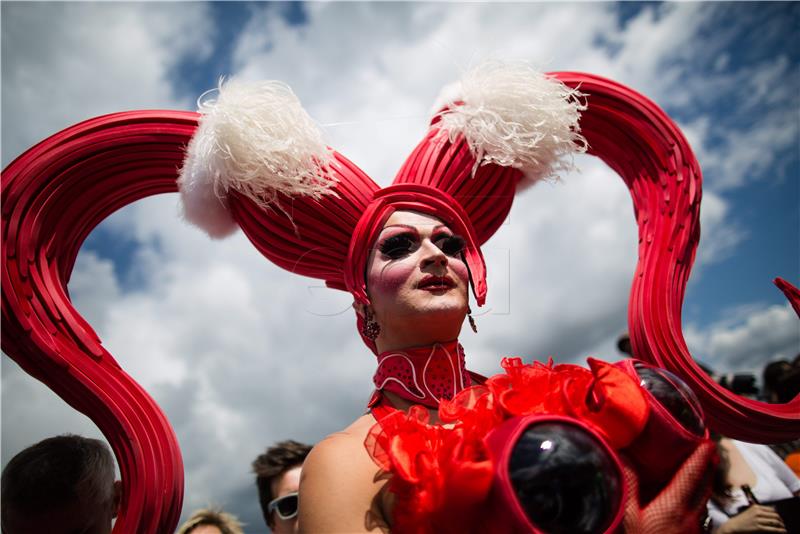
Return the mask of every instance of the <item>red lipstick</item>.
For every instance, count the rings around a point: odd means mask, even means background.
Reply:
[[[448,276],[439,276],[429,275],[425,277],[418,283],[417,288],[430,291],[440,291],[452,288],[456,285],[453,279]]]

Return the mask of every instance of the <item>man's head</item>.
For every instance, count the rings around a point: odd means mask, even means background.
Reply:
[[[87,534],[106,534],[111,531],[112,518],[116,516],[120,495],[120,485],[115,480],[114,460],[108,447],[101,441],[73,435],[64,435],[46,439],[21,451],[9,461],[2,474],[2,531],[7,534],[34,532],[45,532],[52,534],[79,532]]]
[[[297,523],[296,506],[296,498],[291,497],[298,492],[301,467],[312,446],[289,440],[278,443],[267,449],[266,453],[258,456],[252,464],[259,493],[259,500],[264,518],[268,526],[277,534],[291,533],[295,531]]]
[[[176,534],[243,534],[242,525],[235,516],[218,509],[201,509],[194,512],[190,518],[179,528]]]

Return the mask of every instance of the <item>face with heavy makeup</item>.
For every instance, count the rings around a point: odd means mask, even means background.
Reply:
[[[376,342],[379,352],[453,340],[457,338],[468,308],[468,269],[462,258],[464,239],[455,234],[440,219],[420,213],[409,211],[396,211],[387,220],[370,254],[367,265],[367,290],[371,303],[367,308],[382,329]]]

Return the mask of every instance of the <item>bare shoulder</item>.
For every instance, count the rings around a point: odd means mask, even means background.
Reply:
[[[301,532],[325,533],[340,532],[388,532],[383,516],[379,495],[385,481],[378,479],[378,469],[364,449],[364,440],[374,421],[369,415],[357,420],[345,430],[330,435],[317,444],[306,459],[303,466],[300,485],[301,502],[299,523]]]
[[[374,423],[374,419],[369,415],[360,417],[344,430],[331,434],[314,446],[306,462],[319,463],[325,465],[332,463],[336,465],[343,455],[348,455],[350,461],[358,459],[365,460],[365,465],[375,468],[364,447],[364,441],[368,432]]]

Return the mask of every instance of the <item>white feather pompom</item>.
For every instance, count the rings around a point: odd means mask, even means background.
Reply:
[[[184,218],[204,229],[211,237],[223,237],[233,232],[237,227],[226,207],[226,196],[230,190],[235,190],[265,209],[275,204],[278,192],[293,196],[306,195],[317,198],[325,194],[334,194],[335,180],[325,172],[332,159],[331,153],[323,141],[321,132],[288,86],[277,81],[247,82],[230,80],[219,85],[217,99],[199,104],[201,116],[199,126],[190,143],[178,183],[180,187]]]
[[[584,95],[555,79],[549,78],[524,63],[485,62],[467,72],[456,88],[447,86],[447,93],[438,99],[438,111],[449,104],[462,102],[441,111],[441,125],[452,141],[460,134],[464,135],[476,160],[476,166],[490,163],[517,168],[524,172],[525,178],[519,185],[528,185],[538,180],[556,176],[559,172],[573,169],[572,160],[564,161],[563,157],[586,151],[587,141],[581,134],[578,122],[581,112],[587,107],[581,99]]]

